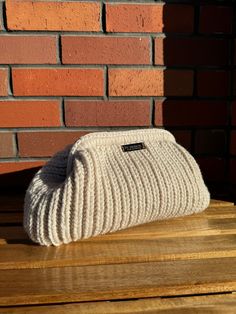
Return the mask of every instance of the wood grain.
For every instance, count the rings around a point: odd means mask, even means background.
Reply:
[[[130,239],[144,239],[151,238],[151,239],[179,237],[195,237],[213,235],[223,235],[236,234],[236,218],[213,218],[205,216],[200,217],[197,215],[191,215],[193,216],[172,219],[152,222],[147,224],[144,224],[104,235],[91,238],[83,241],[89,242],[95,240],[98,241]],[[13,243],[20,243],[28,239],[28,238],[22,227],[0,227],[0,244]]]
[[[224,313],[229,314],[236,314],[236,296],[233,294],[227,294],[225,295],[213,295],[205,296],[183,297],[167,299],[165,298],[153,298],[139,299],[130,301],[108,302],[110,301],[93,302],[75,303],[55,305],[50,305],[19,307],[1,308],[1,314],[63,314],[67,313],[72,314],[129,314],[191,314],[220,314]]]
[[[220,207],[229,206],[233,206],[234,204],[234,203],[229,201],[225,201],[219,200],[211,199],[210,206],[208,207],[214,207],[218,206]]]
[[[22,211],[14,212],[11,206],[0,212],[0,264],[0,305],[12,308],[1,308],[0,313],[93,313],[101,314],[106,313],[148,313],[172,313],[176,314],[193,313],[236,313],[236,302],[235,295],[227,296],[192,297],[169,299],[158,299],[112,302],[100,302],[104,300],[114,300],[140,298],[174,296],[178,295],[229,292],[236,291],[236,208],[232,203],[213,200],[209,208],[203,212],[198,214],[161,221],[156,221],[100,236],[57,247],[42,247],[31,242],[21,226],[14,226],[9,224],[22,224],[23,215]],[[58,305],[48,305],[57,303],[80,302],[83,301],[92,301],[87,303],[82,303]],[[48,304],[47,306],[11,307],[15,305],[29,305]]]
[[[193,294],[198,294],[235,291],[236,287],[236,258],[222,258],[218,259],[211,259],[179,261],[140,263],[108,265],[85,266],[57,268],[31,269],[13,270],[0,270],[0,305],[8,305],[58,303],[118,299],[136,298]]]
[[[194,215],[196,219],[198,217],[221,218],[236,218],[236,206],[224,206],[222,207],[210,207],[206,210],[201,213]],[[186,216],[189,217],[189,218],[194,216]]]
[[[105,240],[112,239],[116,237],[120,238],[120,239],[128,237],[130,239],[140,239],[144,237],[159,238],[185,237],[194,236],[201,236],[231,234],[236,234],[236,220],[233,218],[220,219],[204,218],[193,218],[191,219],[174,219],[152,222],[154,223],[145,224],[134,227],[114,233],[110,233],[104,236],[98,236],[96,240]]]
[[[172,238],[150,239],[130,240],[126,239],[113,241],[96,241],[96,240],[88,242],[80,241],[67,245],[63,245],[59,247],[43,247],[36,245],[21,244],[5,245],[0,246],[0,269],[46,268],[53,267],[59,267],[74,266],[130,263],[181,260],[202,259],[232,257],[236,257],[236,235],[227,235],[225,236],[214,236],[194,237]]]

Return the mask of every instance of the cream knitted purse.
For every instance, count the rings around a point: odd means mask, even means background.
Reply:
[[[56,245],[111,232],[155,220],[187,215],[203,211],[209,204],[210,196],[208,190],[203,181],[200,170],[195,160],[184,148],[177,144],[173,135],[164,129],[142,129],[125,131],[103,132],[90,133],[80,138],[74,145],[69,147],[53,156],[49,162],[38,171],[26,191],[24,209],[24,228],[32,240],[43,245]]]

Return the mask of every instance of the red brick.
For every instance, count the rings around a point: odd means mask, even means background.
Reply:
[[[113,3],[109,4],[106,4],[106,31],[109,32],[167,32],[186,33],[190,33],[193,31],[194,11],[193,7],[188,5],[176,5],[148,4],[128,4]]]
[[[143,68],[143,69],[114,68],[109,70],[109,96],[164,96],[162,95],[170,96],[185,96],[192,95],[193,85],[193,72],[185,70],[181,71],[175,70],[168,70],[164,71],[156,68],[148,69]]]
[[[155,125],[160,126],[223,126],[227,125],[227,101],[219,101],[197,100],[168,100],[163,102],[159,101],[156,101],[155,106]]]
[[[224,155],[226,151],[226,135],[224,131],[222,130],[198,130],[196,131],[195,142],[195,152],[198,154],[211,154],[215,156],[220,155]]]
[[[102,80],[104,80],[103,69],[92,69],[70,68],[15,68],[12,70],[13,84],[13,91],[15,96],[50,96],[103,96],[104,85]]]
[[[69,126],[150,126],[150,101],[78,101],[70,100],[65,102],[65,109],[66,125]]]
[[[203,65],[208,66],[218,66],[227,65],[229,62],[229,42],[227,39],[205,38],[198,37],[184,38],[161,38],[159,37],[155,39],[155,64],[162,65],[167,65],[171,66],[175,65],[186,65],[199,66]]]
[[[232,115],[231,113],[232,125],[236,126],[234,125],[236,125],[236,101],[235,101],[233,102],[232,103],[232,111],[231,109]]]
[[[184,147],[188,150],[191,151],[191,145],[192,135],[190,130],[171,130],[171,132],[174,136],[177,142],[178,143]]]
[[[6,174],[21,171],[31,169],[36,167],[40,167],[45,164],[45,161],[24,162],[23,162],[22,161],[20,162],[4,162],[0,163],[0,174]]]
[[[38,30],[80,31],[100,31],[100,2],[86,2],[76,1],[72,2],[62,1],[42,1],[6,0],[7,27],[11,30]]]
[[[20,132],[17,136],[18,140],[19,154],[22,157],[49,157],[59,151],[63,149],[68,145],[73,143],[88,132],[82,131],[76,131],[54,132],[52,131],[48,132]]]
[[[4,29],[3,24],[3,14],[2,5],[0,2],[0,31],[2,31]]]
[[[43,63],[50,64],[57,63],[57,56],[56,48],[57,50],[56,36],[33,36],[11,35],[5,36],[0,36],[0,52],[1,50],[0,59],[0,63],[13,64],[38,64]]]
[[[62,59],[64,64],[136,64],[150,64],[150,42],[149,38],[139,37],[100,37],[88,36],[84,37],[70,36],[62,36]]]
[[[230,74],[228,71],[216,70],[203,70],[197,72],[197,82],[198,96],[205,96],[222,97],[227,96],[229,95],[230,79]]]
[[[163,32],[168,33],[172,32],[173,33],[192,33],[194,28],[194,7],[190,5],[173,4],[171,5],[164,5],[163,18]]]
[[[214,182],[221,182],[226,180],[226,171],[225,166],[226,164],[225,159],[221,158],[209,157],[202,157],[200,158],[196,158],[196,159],[200,166],[204,179],[204,180]]]
[[[39,100],[35,101],[25,100],[27,101],[20,100],[10,101],[0,101],[0,123],[1,127],[49,127],[53,127],[60,126],[60,102],[56,100],[45,101]]]
[[[199,31],[202,33],[231,33],[232,31],[233,17],[233,8],[231,7],[212,5],[205,5],[200,8],[200,14]]]
[[[232,130],[234,131],[231,131],[230,144],[230,153],[234,155],[236,155],[236,130]]]
[[[8,70],[3,68],[1,68],[0,71],[0,96],[7,96],[8,94]]]
[[[1,131],[0,136],[0,157],[2,158],[7,157],[11,157],[15,156],[15,151],[13,139],[13,133],[7,132],[2,133]]]

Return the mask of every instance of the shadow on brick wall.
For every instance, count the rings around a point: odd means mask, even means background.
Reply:
[[[232,155],[232,142],[230,147],[232,128],[231,124],[232,118],[233,84],[234,50],[233,19],[233,5],[226,1],[224,6],[223,1],[221,6],[194,5],[194,14],[190,8],[188,18],[185,22],[184,31],[188,29],[189,33],[173,33],[173,22],[179,24],[175,19],[170,20],[169,10],[164,10],[164,25],[165,38],[160,37],[155,39],[155,64],[167,66],[164,75],[164,99],[155,99],[155,115],[154,120],[156,126],[163,126],[174,134],[178,142],[191,152],[199,164],[206,182],[213,198],[236,200],[236,193],[232,193],[234,189],[232,185],[235,170],[230,162]]]

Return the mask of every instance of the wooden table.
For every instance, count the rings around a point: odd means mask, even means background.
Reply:
[[[22,229],[22,197],[14,198],[0,197],[0,313],[37,313],[72,313],[89,313],[93,314],[116,313],[182,313],[236,313],[236,254],[236,206],[229,202],[212,201],[210,207],[203,213],[186,217],[150,223],[114,233],[58,247],[41,247],[32,243]]]

